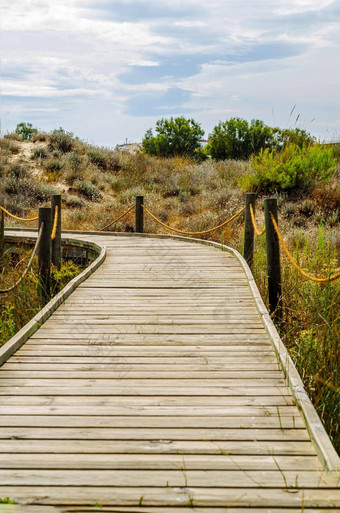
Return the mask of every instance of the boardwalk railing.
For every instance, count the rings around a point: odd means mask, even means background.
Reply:
[[[265,223],[261,230],[257,225],[255,217],[256,193],[246,193],[245,206],[223,222],[209,229],[198,231],[189,231],[170,226],[165,223],[146,206],[143,196],[136,196],[136,202],[126,210],[103,227],[99,231],[105,231],[135,211],[135,233],[144,233],[144,213],[164,229],[179,235],[190,236],[205,236],[222,229],[239,218],[244,212],[244,244],[243,255],[250,268],[253,266],[254,257],[255,235],[259,237],[266,235],[267,270],[268,282],[269,311],[279,322],[282,314],[282,287],[280,257],[280,245],[291,265],[306,279],[322,285],[337,280],[340,276],[340,270],[325,277],[318,277],[304,271],[295,260],[290,252],[279,228],[278,221],[277,198],[268,198],[264,200]],[[39,234],[41,226],[44,226],[41,234],[29,263],[31,265],[35,254],[38,250],[39,288],[41,292],[42,301],[46,303],[50,298],[50,271],[51,263],[60,269],[61,247],[61,195],[52,195],[51,208],[39,208],[39,215],[28,218],[19,217],[11,213],[7,209],[0,205],[1,214],[0,219],[0,271],[2,265],[4,249],[4,214],[20,222],[27,222],[39,220]],[[27,267],[21,278],[11,287],[0,290],[0,294],[12,291],[21,283],[28,270]]]

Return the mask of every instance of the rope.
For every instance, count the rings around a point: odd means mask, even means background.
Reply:
[[[1,210],[10,217],[14,219],[19,221],[23,221],[25,222],[38,220],[38,216],[31,218],[22,218],[17,216],[13,214],[12,214],[3,207],[0,204],[0,210]]]
[[[259,229],[256,223],[253,207],[250,203],[249,205],[250,213],[253,226],[255,232],[258,237],[263,236],[266,231],[265,225],[262,230],[259,230]]]
[[[152,214],[146,206],[142,205],[143,209],[157,222],[167,229],[174,232],[186,235],[201,235],[210,233],[217,230],[222,227],[230,223],[231,222],[244,212],[245,208],[246,207],[244,207],[229,219],[225,221],[219,225],[211,229],[206,230],[202,231],[192,232],[185,231],[170,227],[164,223],[158,218],[153,214]]]
[[[53,226],[51,236],[51,240],[54,240],[56,236],[58,223],[59,212],[59,208],[58,205],[55,205],[55,209],[54,218]]]
[[[0,294],[5,294],[10,292],[16,288],[23,280],[30,268],[32,264],[35,255],[39,246],[43,230],[44,224],[45,223],[41,223],[41,224],[37,239],[33,250],[29,261],[26,268],[23,273],[21,277],[19,278],[15,284],[7,289],[0,289]]]
[[[130,208],[117,218],[115,219],[111,222],[99,230],[99,231],[103,231],[109,227],[117,222],[131,212],[135,207],[135,205],[132,205]]]
[[[296,262],[290,252],[285,242],[276,222],[275,218],[271,212],[271,217],[274,228],[277,234],[279,240],[288,259],[291,263],[299,272],[302,276],[311,281],[318,283],[327,283],[335,280],[340,277],[340,271],[326,278],[319,278],[309,274],[302,269]]]

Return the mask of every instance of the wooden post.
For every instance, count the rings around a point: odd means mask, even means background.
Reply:
[[[4,213],[1,209],[0,214],[0,272],[2,271],[3,267],[4,247]]]
[[[277,206],[277,199],[275,198],[264,199],[265,222],[266,232],[267,264],[268,282],[269,304],[270,313],[273,314],[276,319],[280,321],[282,317],[282,291],[281,280],[280,253],[279,240],[274,228],[271,218],[271,212],[277,222],[278,221]]]
[[[60,269],[61,259],[61,194],[53,194],[51,202],[52,214],[52,229],[54,224],[55,212],[56,206],[58,206],[58,219],[56,235],[52,242],[52,257],[51,257],[53,265]]]
[[[244,246],[243,255],[249,266],[249,267],[253,267],[254,247],[254,229],[251,217],[250,210],[250,205],[252,205],[255,214],[255,210],[256,194],[254,193],[246,193],[245,225],[244,234]]]
[[[135,232],[138,233],[143,233],[144,217],[144,212],[142,206],[144,204],[144,200],[143,196],[136,196],[136,201],[135,222]]]
[[[51,279],[50,281],[51,258],[51,241],[52,219],[52,215],[51,208],[41,207],[39,209],[39,232],[42,223],[44,223],[41,239],[38,250],[38,271],[39,275],[38,282],[38,291],[42,304],[44,305],[49,301],[51,296],[50,291]]]

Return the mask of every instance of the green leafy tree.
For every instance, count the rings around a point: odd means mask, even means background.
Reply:
[[[187,119],[183,117],[179,117],[175,118],[171,117],[170,119],[162,119],[157,121],[155,130],[157,134],[153,135],[152,128],[147,131],[143,140],[143,151],[150,155],[159,156],[167,158],[178,156],[185,156],[194,158],[199,160],[203,159],[205,155],[201,148],[200,141],[204,134],[204,131],[199,124],[192,119]]]
[[[213,130],[206,150],[214,160],[237,159],[242,159],[247,160],[253,155],[258,155],[262,149],[284,149],[286,145],[292,143],[301,148],[315,143],[317,141],[306,131],[298,128],[294,129],[281,129],[277,127],[273,128],[267,125],[265,125],[263,121],[255,119],[249,123],[245,120],[240,118],[232,118],[224,122],[220,122]]]
[[[267,126],[260,120],[252,120],[249,124],[246,120],[236,117],[220,123],[213,129],[207,149],[212,158],[217,160],[234,159],[249,159],[252,154],[258,154],[261,148],[272,147],[274,139],[273,130]]]
[[[23,140],[31,140],[33,136],[37,131],[38,130],[32,127],[34,126],[30,123],[25,123],[21,122],[23,123],[19,123],[16,127],[15,133],[22,137]]]

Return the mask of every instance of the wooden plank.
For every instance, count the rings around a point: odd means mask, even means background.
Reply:
[[[151,482],[153,487],[206,487],[208,483],[212,487],[226,490],[232,488],[244,489],[251,488],[283,488],[287,489],[314,488],[339,488],[339,475],[335,472],[329,472],[295,471],[287,470],[283,472],[278,469],[274,471],[270,470],[255,471],[231,470],[189,470],[183,467],[178,470],[104,470],[88,470],[84,471],[74,470],[24,469],[6,470],[0,469],[0,481],[2,486],[60,486],[71,487],[76,486],[93,487],[97,486],[114,488],[119,487],[133,488],[150,486]]]
[[[59,379],[52,386],[35,382],[22,386],[16,386],[17,382],[10,384],[6,381],[2,387],[0,382],[0,396],[7,396],[11,395],[18,396],[48,396],[52,395],[65,396],[153,396],[168,396],[171,391],[171,396],[187,396],[191,397],[200,396],[240,396],[251,397],[260,395],[263,396],[285,396],[289,394],[289,389],[283,385],[277,386],[265,386],[256,382],[252,388],[248,386],[227,386],[224,384],[212,384],[207,381],[208,386],[201,387],[186,385],[182,386],[174,385],[170,387],[161,385],[153,386],[149,381],[149,385],[132,385],[128,382],[129,387],[125,384],[105,386],[100,382],[92,386],[76,385],[68,380],[61,384]]]
[[[13,438],[0,441],[0,452],[8,454],[52,454],[102,454],[106,455],[113,454],[133,455],[140,454],[174,454],[181,457],[188,455],[201,455],[260,456],[264,455],[272,457],[277,456],[287,457],[296,456],[299,462],[305,462],[307,457],[318,457],[310,441],[282,441],[278,440],[257,441],[251,440],[247,441],[241,440],[225,441],[221,440],[211,441],[203,441],[183,440],[185,441],[169,440],[94,440],[89,439],[79,440],[74,439],[70,440],[62,439],[58,440],[26,439],[21,440]]]
[[[274,428],[266,429],[244,428],[217,429],[205,428],[140,428],[136,429],[136,423],[134,428],[121,428],[89,427],[85,428],[73,427],[16,427],[13,422],[11,427],[0,427],[0,439],[29,439],[52,440],[170,440],[219,441],[251,441],[255,443],[258,441],[278,441],[282,442],[291,441],[297,442],[304,441],[310,441],[307,431],[304,429],[288,429]]]
[[[322,468],[317,456],[307,456],[303,458],[295,456],[269,456],[211,455],[205,455],[143,454],[84,454],[64,453],[60,454],[54,453],[52,459],[50,453],[21,453],[17,454],[9,453],[0,453],[0,469],[13,469],[80,470],[178,470],[182,468],[189,470],[222,470],[247,471],[251,470],[263,471],[267,470],[276,471],[308,471],[322,472]]]
[[[256,490],[252,489],[229,489],[185,487],[176,488],[166,487],[161,488],[155,487],[141,487],[129,488],[115,487],[113,492],[112,486],[105,487],[83,486],[54,486],[44,487],[39,485],[31,486],[15,486],[2,485],[0,489],[0,496],[9,496],[21,502],[34,499],[35,504],[59,505],[68,504],[96,504],[100,498],[100,504],[109,505],[131,505],[136,507],[141,504],[145,507],[152,506],[174,506],[178,507],[199,506],[205,507],[220,506],[225,508],[237,504],[238,508],[270,507],[274,504],[280,507],[295,508],[302,510],[307,507],[315,508],[319,507],[328,508],[340,507],[340,490],[333,490],[331,495],[328,489],[315,488],[290,492],[283,487],[276,489],[265,488]]]
[[[208,418],[203,416],[154,416],[135,413],[135,409],[131,409],[130,415],[120,416],[116,415],[112,412],[102,416],[96,415],[77,415],[57,414],[51,415],[49,411],[40,415],[30,415],[28,411],[20,415],[0,415],[0,427],[33,427],[62,428],[66,425],[70,428],[106,428],[111,429],[129,428],[134,429],[138,439],[137,431],[149,428],[160,431],[153,433],[157,439],[165,428],[177,430],[192,430],[209,429],[217,432],[224,429],[224,435],[227,436],[227,430],[241,430],[238,436],[243,436],[243,429],[253,429],[266,431],[270,429],[283,431],[288,430],[304,431],[305,427],[301,417],[287,416],[264,416],[244,417],[240,416],[234,417],[221,417],[212,416]],[[261,439],[265,439],[266,433],[262,433]]]
[[[13,395],[11,396],[1,396],[1,405],[38,405],[69,406],[73,405],[100,406],[113,406],[122,405],[136,406],[141,405],[166,406],[164,405],[181,406],[190,405],[192,406],[231,405],[239,406],[244,405],[274,406],[285,405],[294,405],[294,400],[290,395],[284,396],[263,396],[259,395],[253,396],[217,396],[213,397],[207,396],[143,396],[73,396],[60,396],[56,395],[44,396],[23,396]]]

